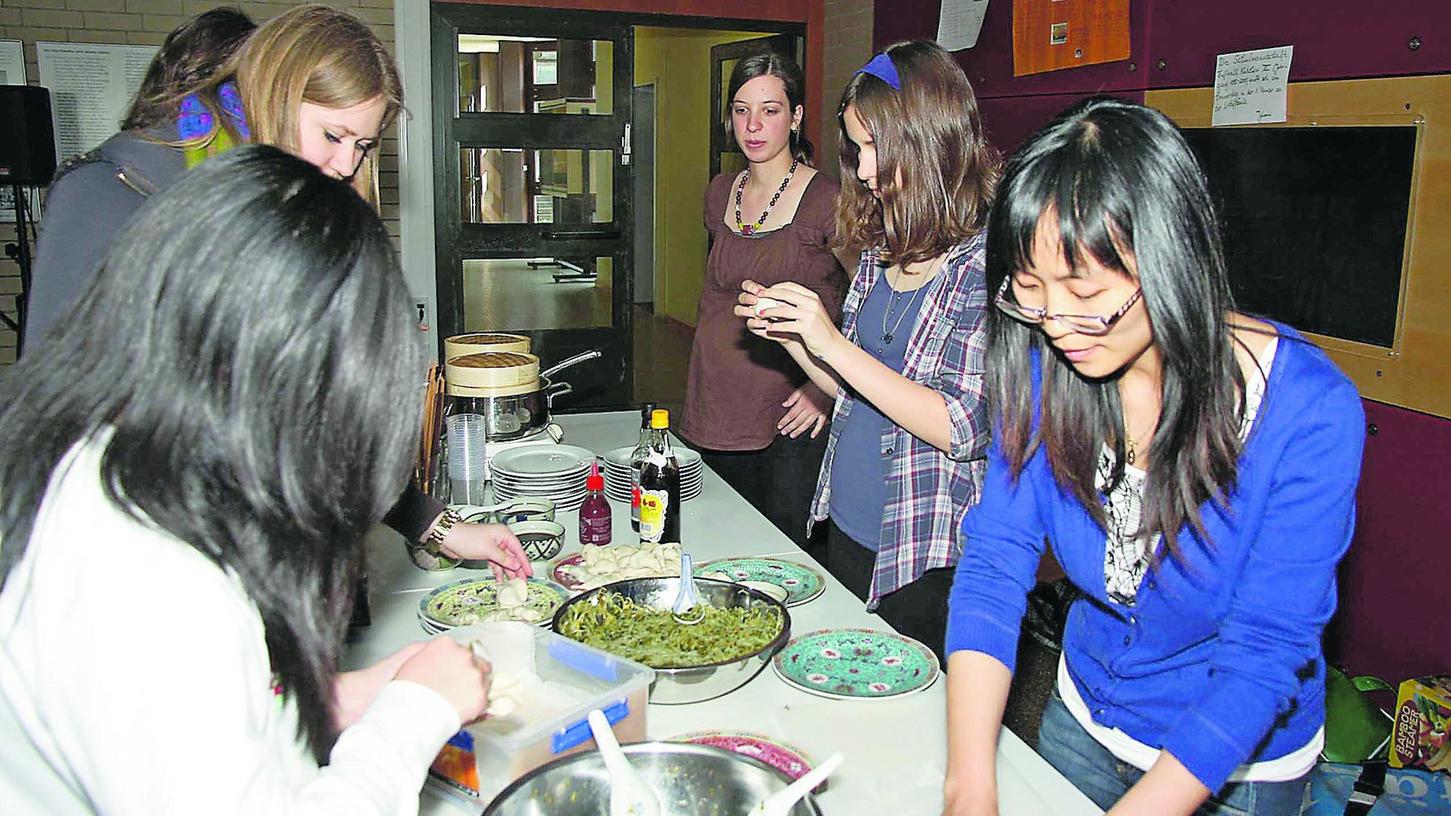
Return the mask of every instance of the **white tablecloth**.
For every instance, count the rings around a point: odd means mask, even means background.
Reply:
[[[648,730],[652,739],[666,739],[685,732],[714,729],[744,730],[768,735],[796,746],[818,761],[837,750],[846,756],[818,803],[828,816],[935,816],[942,810],[941,788],[945,764],[945,677],[923,692],[889,701],[837,701],[810,695],[785,684],[769,667],[741,689],[711,701],[688,705],[649,705]],[[436,575],[419,570],[408,561],[400,537],[381,527],[369,539],[369,592],[372,623],[349,647],[344,668],[357,668],[382,658],[407,642],[426,637],[416,619],[417,604],[427,589],[474,573],[462,569]],[[684,504],[681,538],[697,563],[721,557],[774,555],[813,564],[810,559],[707,467],[703,495]],[[1001,732],[997,765],[1001,816],[1074,816],[1102,812],[1007,728]],[[823,569],[828,589],[817,599],[791,609],[793,635],[824,628],[857,627],[891,629]],[[567,442],[601,453],[636,442],[639,416],[635,411],[558,416]],[[614,542],[634,543],[627,505],[613,504]],[[578,549],[577,515],[564,512],[558,519],[566,528],[565,554]],[[458,813],[448,804],[425,795],[422,812],[432,814]]]

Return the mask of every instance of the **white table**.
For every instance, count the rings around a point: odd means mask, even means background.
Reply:
[[[783,683],[769,667],[740,689],[715,700],[689,705],[649,705],[647,729],[651,739],[666,739],[685,732],[712,729],[736,729],[766,734],[793,744],[818,761],[838,749],[846,758],[818,802],[829,816],[938,816],[942,803],[941,788],[945,766],[945,677],[923,692],[890,701],[836,701],[808,694]],[[406,643],[426,637],[416,619],[417,603],[427,589],[473,574],[465,570],[434,574],[419,570],[408,561],[400,537],[381,527],[369,539],[369,593],[372,624],[348,648],[344,668],[356,668],[377,661]],[[721,557],[773,555],[815,564],[707,467],[702,495],[684,504],[681,538],[697,563]],[[1000,735],[997,767],[1001,816],[1073,816],[1103,812],[1005,727]],[[817,599],[791,609],[793,635],[823,628],[859,627],[891,630],[823,569],[828,589]],[[635,442],[639,430],[636,411],[560,416],[566,442],[601,453]],[[627,506],[612,505],[615,542],[634,542]],[[577,516],[566,512],[558,519],[566,528],[566,553],[578,549]],[[441,815],[459,812],[445,802],[425,796],[422,812]]]

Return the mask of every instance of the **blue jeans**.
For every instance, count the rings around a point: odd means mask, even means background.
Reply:
[[[1039,734],[1038,750],[1041,756],[1105,811],[1116,803],[1146,772],[1121,761],[1088,734],[1065,707],[1056,686],[1045,710]],[[1309,775],[1296,780],[1283,782],[1251,782],[1229,783],[1196,811],[1196,816],[1296,816],[1301,813]]]

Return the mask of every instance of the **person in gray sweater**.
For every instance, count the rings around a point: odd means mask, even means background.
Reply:
[[[158,75],[173,75],[173,85],[198,84],[150,92],[145,114],[126,120],[132,126],[62,166],[49,188],[37,252],[24,346],[36,348],[52,327],[62,322],[95,276],[112,240],[150,197],[170,187],[194,165],[240,142],[270,143],[308,161],[330,177],[348,180],[360,195],[377,207],[376,146],[379,136],[402,108],[401,83],[391,56],[367,26],[352,15],[323,6],[300,6],[264,24],[227,58],[228,39],[213,37],[211,59],[182,48],[161,50],[157,59],[193,60],[194,72],[157,70]],[[410,542],[422,545],[436,556],[490,561],[498,577],[528,577],[533,571],[516,537],[503,525],[471,524],[411,483],[384,521]],[[196,27],[200,17],[174,32]]]

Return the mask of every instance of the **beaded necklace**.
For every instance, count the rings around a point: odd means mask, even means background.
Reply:
[[[734,215],[737,230],[744,236],[750,236],[758,231],[789,184],[798,166],[798,160],[793,158],[790,169],[766,207],[753,225],[742,223],[741,208],[744,187],[751,175],[749,165],[742,174],[736,188]]]

